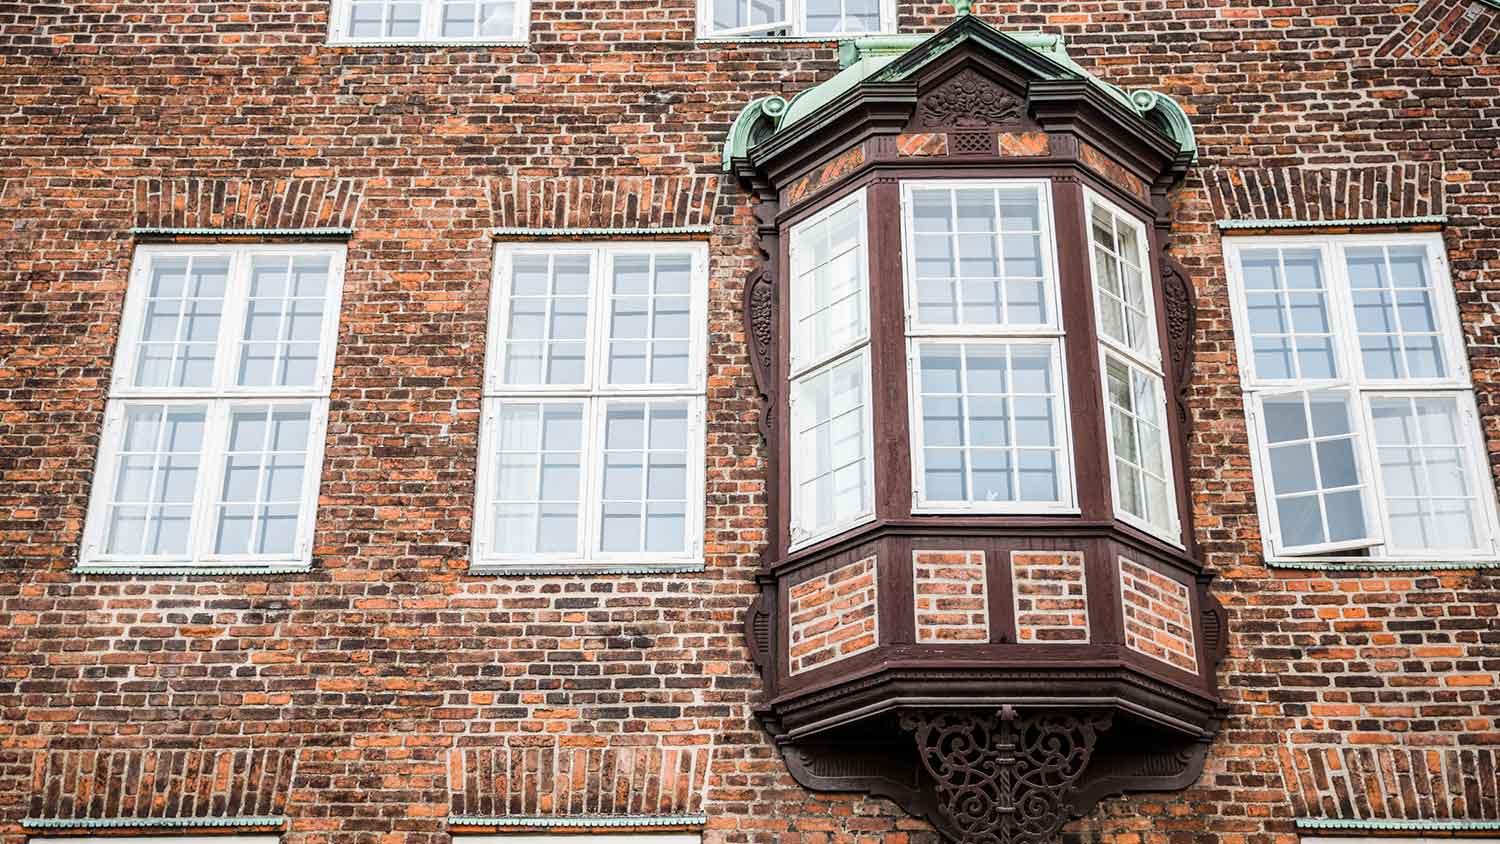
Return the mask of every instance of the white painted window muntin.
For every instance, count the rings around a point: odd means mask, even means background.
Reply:
[[[525,44],[529,31],[530,0],[512,0],[508,2],[493,0],[330,0],[329,43],[390,44],[437,42],[491,44]],[[486,11],[497,12],[506,6],[512,6],[511,25],[509,29],[492,33],[482,33]],[[445,35],[446,24],[459,22],[465,9],[472,9],[475,17],[474,33],[469,35]],[[356,33],[353,17],[357,9],[363,18],[367,12],[373,12],[380,22],[380,34]],[[393,20],[410,21],[414,14],[416,23],[414,29],[408,25],[402,34],[385,34]]]
[[[1061,336],[1061,324],[1055,225],[1050,181],[1029,179],[945,179],[941,180],[902,180],[902,198],[903,268],[907,333],[912,336],[986,336],[990,335]],[[1038,258],[1042,271],[1042,304],[1049,318],[1039,322],[967,322],[961,318],[953,323],[925,322],[919,318],[921,301],[919,288],[918,253],[915,227],[916,193],[926,191],[949,191],[956,228],[958,217],[958,191],[987,191],[998,195],[1003,192],[1034,192],[1040,229],[1036,232],[1040,253]],[[1008,232],[1003,230],[994,233],[1003,282],[1010,279],[1005,271],[1003,238]],[[952,232],[955,270],[959,269],[958,232]],[[1005,314],[1009,315],[1009,292],[1003,291]],[[1002,220],[997,202],[996,222]],[[962,234],[977,236],[984,232],[974,231]],[[955,281],[957,290],[962,290],[962,284]]]
[[[789,372],[794,379],[869,342],[869,290],[868,225],[865,190],[861,189],[821,210],[793,226],[789,232],[790,302]],[[837,269],[853,270],[852,286],[846,282],[825,301],[819,301],[819,281],[830,280]],[[834,326],[833,321],[818,323],[818,316],[836,317],[840,312],[853,317],[841,333],[829,333],[829,345],[809,348],[809,341],[820,344],[825,333],[819,329]],[[832,238],[832,224],[839,219],[855,222],[854,227],[847,232],[855,237],[854,245],[841,248]],[[813,243],[803,238],[823,240],[828,254],[822,261]]]
[[[310,560],[344,272],[346,247],[314,244],[214,244],[196,245],[146,244],[135,248],[123,314],[80,556],[81,564],[123,567],[138,565],[213,565],[218,567],[305,564]],[[266,405],[307,407],[310,419],[297,507],[297,521],[291,551],[283,553],[219,553],[213,548],[218,529],[216,513],[222,495],[230,414],[237,408]],[[111,553],[108,546],[129,408],[153,407],[204,407],[205,421],[194,487],[186,549],[180,553]],[[235,377],[249,308],[250,270],[255,259],[325,261],[327,266],[317,338],[316,370],[310,384],[240,385]],[[184,386],[137,385],[135,381],[151,283],[158,263],[185,260],[220,260],[226,258],[228,270],[222,308],[214,339],[214,361],[210,383]]]
[[[789,398],[789,417],[794,459],[792,466],[790,529],[793,549],[810,545],[874,519],[874,465],[871,369],[869,347],[865,345],[838,357],[792,381]],[[817,403],[817,397],[810,394],[812,390],[839,374],[843,370],[855,371],[860,379],[857,411],[858,416],[861,454],[856,460],[830,468],[835,475],[842,468],[858,467],[862,488],[862,507],[845,518],[833,521],[811,522],[806,515],[810,510],[804,488],[808,481],[823,477],[822,472],[811,479],[802,477],[804,472],[818,466],[820,457],[817,437],[803,437],[804,432],[815,431],[821,424],[806,424],[808,409]],[[837,413],[825,421],[829,425],[846,413]]]
[[[707,318],[707,246],[700,242],[598,242],[512,243],[496,245],[484,383],[484,405],[476,479],[473,560],[476,565],[510,565],[555,564],[587,568],[619,563],[670,563],[698,561],[702,556],[704,466]],[[601,550],[604,416],[611,402],[683,400],[687,407],[687,491],[684,550],[680,552],[609,552]],[[577,551],[505,551],[497,547],[495,529],[500,408],[506,403],[582,402],[584,435],[579,481],[582,492],[579,510],[581,549]],[[507,384],[502,377],[515,256],[551,255],[589,255],[588,311],[583,384]],[[687,255],[690,261],[689,294],[688,382],[681,384],[609,384],[607,362],[611,289],[616,257],[648,258],[660,254]]]
[[[1182,531],[1169,431],[1169,406],[1166,396],[1161,337],[1155,307],[1155,267],[1145,223],[1135,215],[1086,186],[1084,229],[1088,247],[1095,317],[1098,327],[1101,404],[1105,417],[1114,516],[1175,546],[1182,547]],[[1110,389],[1109,364],[1111,358],[1118,360],[1130,373],[1133,397],[1137,377],[1148,379],[1157,398],[1153,404],[1159,416],[1154,424],[1160,427],[1158,442],[1163,464],[1160,478],[1165,480],[1167,496],[1163,521],[1155,521],[1125,509],[1121,493],[1119,463],[1121,458],[1116,452],[1116,429]],[[1101,297],[1097,292],[1101,277],[1095,250],[1092,216],[1094,207],[1101,208],[1133,227],[1144,265],[1142,269],[1148,342],[1131,344],[1104,332]],[[1126,460],[1137,469],[1147,468]]]
[[[1067,380],[1060,340],[1045,338],[911,338],[908,342],[908,360],[914,513],[992,512],[1001,513],[1076,513],[1076,483],[1073,459]],[[942,499],[931,496],[927,476],[927,419],[922,367],[922,349],[930,346],[957,346],[963,348],[996,348],[1010,350],[1019,347],[1042,348],[1048,356],[1052,389],[1052,450],[1055,454],[1057,495],[1052,499],[974,500],[972,482],[966,482],[969,499]],[[1014,431],[1014,410],[1011,404],[1009,451],[1037,450],[1041,447],[1017,446]],[[1012,488],[1020,493],[1019,464],[1012,461]],[[970,425],[966,412],[960,423],[964,428],[964,442],[973,443]],[[972,477],[972,467],[966,458],[964,469],[966,477]],[[971,451],[973,446],[964,446],[965,453]],[[1008,401],[1016,394],[1006,393]]]
[[[834,202],[791,227],[788,236],[790,313],[788,414],[793,453],[789,526],[791,548],[803,547],[874,519],[872,377],[869,349],[869,281],[867,201],[864,188]],[[859,401],[862,451],[859,461],[864,490],[864,506],[860,512],[834,522],[811,522],[803,488],[808,479],[803,475],[818,465],[817,445],[802,436],[815,428],[804,423],[816,401],[810,392],[838,371],[848,371],[850,367],[858,368],[861,380]],[[812,351],[804,348],[807,337],[799,328],[799,322],[818,310],[814,286],[818,279],[815,269],[825,265],[814,252],[809,237],[823,238],[829,243],[828,260],[845,255],[853,265],[843,267],[853,271],[854,289],[848,296],[828,301],[849,301],[857,318],[852,330],[839,342]],[[835,252],[826,231],[837,217],[847,218],[854,226],[848,232],[857,239],[854,246]]]
[[[1155,312],[1154,279],[1149,240],[1144,222],[1091,189],[1085,189],[1085,225],[1099,337],[1133,358],[1159,371],[1161,362],[1161,345]],[[1106,276],[1098,253],[1102,247],[1108,257],[1135,270],[1140,287],[1136,293],[1141,299],[1132,303],[1126,278],[1122,273],[1118,279],[1122,295],[1109,291],[1102,281]],[[1125,336],[1116,336],[1106,330],[1105,312],[1115,303],[1120,303]],[[1103,212],[1111,225],[1112,242],[1106,246],[1095,241],[1095,213]],[[1119,246],[1127,235],[1134,244],[1139,264],[1134,264]],[[1141,333],[1131,331],[1132,324]]]
[[[1180,516],[1175,481],[1175,473],[1168,434],[1168,419],[1163,376],[1119,351],[1111,342],[1100,343],[1099,354],[1103,412],[1105,416],[1112,498],[1115,518],[1182,548]],[[1120,409],[1133,423],[1142,422],[1158,428],[1157,450],[1162,462],[1159,472],[1154,472],[1140,462],[1117,455],[1116,440],[1118,433],[1110,384],[1109,364],[1112,359],[1124,367],[1130,380],[1130,396],[1134,399],[1139,378],[1148,384],[1154,396],[1153,405],[1160,415],[1154,420],[1143,418],[1134,406]],[[1164,521],[1152,521],[1147,514],[1137,514],[1125,508],[1121,488],[1120,461],[1151,479],[1163,483],[1166,491]],[[1138,430],[1132,433],[1139,440]]]
[[[213,397],[229,395],[264,396],[325,396],[330,388],[343,280],[344,248],[309,244],[271,245],[176,246],[161,244],[137,246],[133,261],[110,388],[111,397]],[[240,362],[241,340],[249,307],[250,269],[256,259],[280,258],[328,259],[329,265],[318,343],[317,373],[311,384],[268,385],[238,384],[234,373]],[[144,332],[148,291],[157,261],[214,259],[228,256],[228,281],[216,332],[213,376],[208,384],[180,386],[139,385],[135,383]]]
[[[1077,513],[1076,487],[1065,355],[1061,352],[1062,323],[1051,181],[1039,179],[975,179],[902,180],[903,297],[907,338],[908,404],[914,513],[1024,512]],[[919,345],[932,342],[969,343],[1003,342],[1024,345],[1047,345],[1055,349],[1056,387],[1060,392],[1057,440],[1063,449],[1059,465],[1059,499],[1052,503],[1023,501],[1005,502],[946,501],[930,500],[926,494],[923,416],[919,377]],[[1042,305],[1049,318],[1041,322],[925,323],[920,319],[915,233],[915,192],[926,190],[949,191],[955,230],[958,226],[957,191],[991,191],[997,198],[1001,192],[1031,192],[1036,199],[1039,253],[1042,271]],[[1002,237],[1005,227],[1001,224],[996,232],[997,258],[1003,270],[1004,252]],[[998,225],[1003,217],[997,201],[995,219]],[[955,245],[955,269],[960,256]]]
[[[1293,392],[1267,392],[1256,395],[1254,422],[1256,438],[1266,449],[1267,492],[1271,497],[1267,504],[1276,521],[1280,538],[1286,510],[1284,502],[1304,502],[1310,500],[1317,506],[1321,530],[1320,538],[1293,545],[1283,545],[1285,550],[1303,553],[1317,553],[1364,548],[1381,543],[1384,534],[1374,502],[1374,478],[1368,459],[1367,427],[1359,420],[1362,413],[1358,395],[1347,388],[1324,388]],[[1330,499],[1345,500],[1351,496],[1358,496],[1362,528],[1345,536],[1334,537],[1334,519],[1330,514]],[[1269,402],[1290,405],[1294,400],[1299,406],[1301,428],[1295,433],[1272,441],[1270,414],[1265,408]],[[1301,464],[1295,461],[1296,451],[1306,452],[1307,481],[1289,489],[1278,488],[1280,483],[1287,480],[1276,468],[1278,450],[1287,454],[1295,462],[1281,464],[1289,470]],[[1344,430],[1328,430],[1319,425],[1313,410],[1314,403],[1328,404],[1336,396],[1344,409]],[[1324,446],[1338,448],[1345,444],[1350,447],[1353,478],[1327,477],[1332,459],[1325,461]]]
[[[1487,460],[1470,467],[1468,477],[1481,500],[1476,505],[1483,518],[1476,527],[1483,532],[1477,547],[1466,551],[1451,549],[1426,549],[1398,552],[1376,543],[1367,557],[1329,556],[1330,551],[1287,549],[1281,541],[1280,524],[1268,497],[1270,476],[1265,437],[1258,424],[1260,393],[1299,389],[1347,388],[1359,393],[1358,421],[1364,462],[1371,470],[1373,505],[1378,514],[1383,536],[1391,536],[1388,509],[1384,502],[1384,480],[1373,452],[1371,400],[1383,397],[1408,395],[1454,396],[1466,447],[1477,456],[1487,454],[1477,412],[1457,306],[1440,233],[1401,233],[1397,234],[1270,236],[1238,237],[1224,239],[1237,349],[1249,426],[1252,466],[1257,492],[1257,505],[1268,558],[1302,561],[1432,561],[1435,552],[1445,559],[1493,559],[1500,549],[1495,546],[1500,527]],[[1336,344],[1342,378],[1302,382],[1262,378],[1254,369],[1246,332],[1238,328],[1248,324],[1242,258],[1243,251],[1266,248],[1317,249],[1324,255],[1323,265],[1331,274]],[[1447,369],[1446,377],[1430,379],[1374,379],[1366,377],[1360,358],[1344,259],[1344,248],[1380,245],[1423,246],[1427,255],[1427,276],[1432,287],[1435,314],[1443,336],[1443,353]]]
[[[780,5],[780,14],[766,20],[721,28],[717,24],[718,4],[730,0],[700,0],[698,6],[698,33],[700,38],[731,40],[738,38],[776,37],[781,38],[852,38],[896,32],[896,10],[894,0],[869,0],[879,12],[879,28],[873,30],[851,29],[844,31],[822,32],[811,28],[810,6],[820,0],[783,0],[779,3],[762,5]],[[835,0],[843,13],[860,0]],[[756,0],[740,0],[738,5],[747,10],[752,9]],[[841,22],[848,17],[844,13]]]

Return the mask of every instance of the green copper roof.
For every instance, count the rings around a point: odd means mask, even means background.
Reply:
[[[1005,33],[971,15],[961,15],[953,25],[933,35],[881,35],[844,42],[840,47],[840,72],[827,80],[792,97],[790,101],[778,96],[761,97],[746,105],[732,125],[725,142],[722,161],[724,172],[731,172],[733,159],[746,157],[751,148],[816,113],[863,82],[902,82],[938,56],[968,41],[1014,57],[1026,57],[1025,64],[1039,78],[1046,80],[1084,79],[1177,141],[1179,149],[1196,157],[1196,143],[1190,122],[1180,106],[1169,98],[1150,90],[1126,91],[1089,73],[1068,55],[1061,35],[1036,32]]]

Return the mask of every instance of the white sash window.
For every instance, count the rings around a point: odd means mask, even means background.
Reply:
[[[180,566],[249,567],[306,565],[309,561],[334,352],[344,255],[343,246],[164,246],[140,246],[134,260],[83,546],[82,564],[89,567]]]
[[[1490,558],[1496,553],[1494,495],[1440,237],[1433,235],[1361,235],[1337,237],[1238,238],[1227,241],[1237,342],[1251,432],[1259,503],[1269,556],[1412,560]]]

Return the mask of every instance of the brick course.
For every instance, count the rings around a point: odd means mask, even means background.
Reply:
[[[879,641],[877,604],[877,559],[868,556],[799,582],[788,590],[788,652],[791,675],[826,666],[875,648]]]
[[[1090,640],[1084,555],[1076,552],[1040,553],[1015,551],[1011,553],[1010,565],[1018,643],[1086,643]]]
[[[1125,558],[1118,558],[1124,642],[1131,649],[1179,669],[1197,673],[1196,646],[1189,589],[1179,581]]]
[[[21,844],[20,817],[72,812],[62,793],[82,794],[57,754],[109,752],[127,760],[174,752],[243,758],[256,751],[296,754],[290,779],[270,785],[293,820],[286,844],[444,844],[459,788],[506,806],[515,779],[461,782],[463,748],[504,736],[500,746],[694,747],[709,742],[701,795],[709,844],[931,843],[932,832],[882,799],[801,791],[753,718],[759,683],[739,631],[766,531],[761,447],[738,307],[744,277],[756,264],[749,200],[717,170],[719,145],[735,113],[752,96],[796,93],[837,70],[833,43],[694,45],[692,2],[533,4],[530,48],[327,48],[324,0],[120,0],[67,4],[22,1],[0,13],[0,445],[0,842]],[[1109,800],[1067,831],[1074,842],[1294,844],[1293,816],[1500,818],[1494,746],[1500,742],[1500,581],[1492,569],[1343,572],[1272,571],[1263,564],[1217,219],[1314,207],[1327,220],[1353,209],[1431,208],[1448,215],[1446,241],[1492,463],[1500,461],[1500,112],[1494,12],[1465,24],[1465,2],[1219,3],[1106,0],[1092,4],[979,2],[973,11],[1004,28],[1060,32],[1079,63],[1125,88],[1153,87],[1180,99],[1193,117],[1201,160],[1174,193],[1170,250],[1187,267],[1198,294],[1189,473],[1196,540],[1229,613],[1230,652],[1219,677],[1230,713],[1201,780],[1186,792]],[[567,213],[506,217],[494,196],[513,181],[627,177],[716,181],[681,218],[712,222],[706,572],[689,576],[501,579],[466,576],[493,225],[574,218]],[[136,226],[177,215],[141,214],[140,185],[250,185],[247,196],[280,196],[278,185],[345,185],[360,197],[348,261],[312,573],[271,578],[108,578],[72,576]],[[933,31],[952,17],[949,5],[900,2],[902,31]],[[180,219],[271,220],[215,203],[184,199]],[[163,800],[115,811],[201,811]],[[1257,187],[1229,205],[1223,185]]]
[[[915,638],[918,643],[988,642],[989,638],[989,609],[985,554],[981,551],[918,551],[913,551],[913,580]]]

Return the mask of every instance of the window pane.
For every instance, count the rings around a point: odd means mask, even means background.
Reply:
[[[287,555],[293,553],[307,472],[307,453],[312,429],[310,404],[235,406],[230,413],[222,482],[217,505],[215,554]]]
[[[603,484],[600,550],[607,553],[635,553],[646,551],[681,553],[687,549],[685,513],[687,509],[688,403],[677,399],[642,402],[613,401],[606,405],[604,427]]]
[[[207,411],[206,406],[129,405],[125,411],[105,538],[106,554],[181,555],[188,553],[192,503],[197,483]]]
[[[498,553],[578,553],[578,518],[584,426],[584,402],[533,402],[505,400],[498,404],[494,485],[490,503],[495,530],[493,545]]]
[[[1440,341],[1435,295],[1427,270],[1427,255],[1424,247],[1396,246],[1349,247],[1345,252],[1363,367],[1367,377],[1381,379],[1446,377],[1448,371]]]
[[[1391,521],[1392,534],[1387,543],[1394,550],[1406,553],[1437,549],[1471,551],[1478,548],[1482,516],[1478,491],[1467,477],[1472,456],[1459,432],[1462,421],[1455,397],[1388,397],[1371,399],[1370,407],[1381,478],[1382,502]]]
[[[1260,406],[1268,442],[1270,487],[1280,527],[1280,540],[1286,550],[1327,544],[1369,542],[1374,533],[1367,520],[1366,489],[1359,458],[1360,438],[1352,423],[1353,409],[1348,392],[1338,391],[1280,395],[1263,399]]]
[[[815,219],[792,230],[791,247],[793,258],[793,333],[791,355],[794,367],[803,367],[867,338],[866,307],[866,271],[863,247],[865,227],[863,202],[848,202]]]
[[[690,258],[683,254],[621,255],[614,260],[609,302],[607,381],[611,384],[623,385],[636,384],[685,385],[690,381],[689,351],[691,331]]]
[[[502,347],[503,361],[502,382],[513,385],[583,385],[585,381],[585,354],[588,325],[591,258],[589,254],[536,254],[516,253],[512,259],[512,279],[506,332]]]
[[[793,462],[793,483],[797,493],[797,522],[804,533],[817,533],[835,524],[867,514],[871,501],[867,478],[870,444],[864,425],[864,409],[869,400],[868,358],[862,353],[794,381],[793,388],[796,398],[791,419],[797,460]]]
[[[217,341],[228,277],[229,259],[227,255],[157,258],[152,262],[150,279],[142,315],[142,324],[133,383],[143,387],[208,387],[213,383]]]
[[[1110,439],[1117,509],[1143,520],[1164,531],[1174,531],[1176,524],[1176,504],[1170,494],[1168,462],[1170,452],[1166,439],[1164,391],[1161,378],[1110,354],[1105,359],[1105,389],[1109,412]]]
[[[1048,343],[921,343],[918,347],[920,405],[922,426],[923,500],[930,502],[1003,502],[1018,501],[1059,502],[1063,493],[1058,475],[1064,438],[1054,366],[1054,347]]]
[[[1318,249],[1264,248],[1240,252],[1240,266],[1245,288],[1244,301],[1253,359],[1243,364],[1250,367],[1257,378],[1270,380],[1331,379],[1339,376],[1334,350],[1332,317]]]
[[[251,262],[246,315],[240,342],[240,354],[235,384],[245,386],[305,387],[314,385],[317,375],[329,270],[328,257],[269,256],[257,254]]]
[[[1145,234],[1134,220],[1115,213],[1101,204],[1091,202],[1089,228],[1093,258],[1096,298],[1102,335],[1152,360],[1160,355],[1156,327],[1149,314],[1150,275],[1142,259],[1147,250],[1140,240]]]
[[[1050,274],[1045,261],[1044,238],[1051,234],[1041,227],[1041,197],[1034,188],[924,188],[911,191],[906,225],[912,240],[914,278],[909,280],[916,296],[916,320],[920,325],[1031,326],[1052,325],[1054,318],[1050,311]]]

